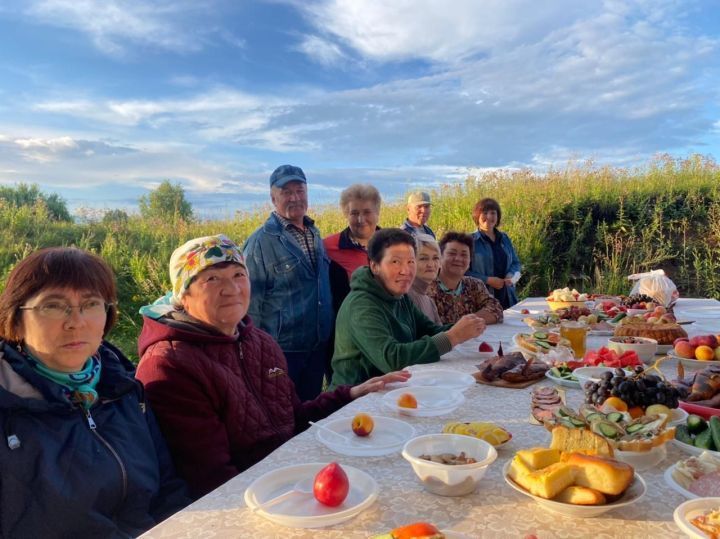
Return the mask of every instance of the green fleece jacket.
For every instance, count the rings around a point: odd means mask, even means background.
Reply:
[[[453,325],[437,326],[419,310],[407,295],[399,297],[389,294],[373,275],[368,266],[356,269],[351,278],[351,291],[343,302],[337,314],[334,353],[332,361],[333,375],[331,388],[344,384],[355,385],[375,376],[401,369],[411,365],[437,362],[443,354],[450,351],[452,346],[446,332]]]

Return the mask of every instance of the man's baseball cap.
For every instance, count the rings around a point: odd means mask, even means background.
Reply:
[[[430,196],[427,192],[419,191],[410,193],[407,204],[415,206],[423,205],[427,205],[431,204],[431,200]]]
[[[308,183],[302,168],[291,165],[281,165],[274,170],[270,177],[270,186],[281,188],[289,182],[292,181],[299,181],[303,183]]]

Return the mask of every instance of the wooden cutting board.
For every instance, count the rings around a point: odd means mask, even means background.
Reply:
[[[526,381],[522,382],[509,382],[500,378],[494,381],[490,382],[483,379],[479,376],[479,372],[473,373],[473,377],[474,377],[477,383],[498,387],[518,389],[522,389],[541,381],[546,379],[544,375],[536,379]]]

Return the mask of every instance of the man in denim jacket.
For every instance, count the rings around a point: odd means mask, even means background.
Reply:
[[[306,215],[308,204],[306,177],[301,168],[290,165],[281,165],[270,176],[271,199],[275,209],[264,224],[250,236],[243,247],[251,282],[252,298],[248,313],[256,325],[268,333],[278,342],[286,357],[290,376],[302,401],[315,398],[321,391],[332,324],[333,309],[329,281],[329,259],[324,249],[320,234],[313,221]]]

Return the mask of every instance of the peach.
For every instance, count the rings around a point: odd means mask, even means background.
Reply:
[[[397,406],[405,408],[417,408],[418,403],[416,399],[413,394],[408,393],[404,393],[400,395],[397,401]]]
[[[662,315],[668,312],[664,306],[656,306],[654,310],[654,313],[658,315]]]
[[[689,342],[689,341],[688,337],[678,337],[680,338],[676,338],[673,342],[673,346],[677,345],[680,342]]]
[[[695,351],[696,347],[687,341],[682,341],[677,343],[674,348],[675,352],[679,357],[689,359],[695,359]]]
[[[374,422],[371,416],[365,413],[358,413],[352,420],[352,430],[357,436],[364,437],[368,436],[372,431],[374,427]]]
[[[717,340],[714,335],[702,335],[700,336],[696,336],[691,338],[689,342],[695,346],[699,346],[703,345],[714,349],[718,346]]]
[[[714,350],[710,346],[704,345],[699,345],[695,350],[695,357],[697,360],[706,361],[713,360],[715,356],[714,355]]]

